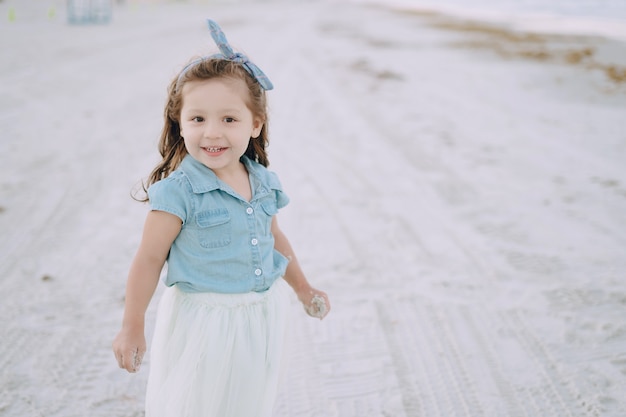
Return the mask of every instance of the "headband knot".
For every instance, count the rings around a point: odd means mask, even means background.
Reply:
[[[223,59],[241,64],[246,71],[257,81],[264,90],[269,90],[273,89],[273,85],[269,79],[258,66],[249,60],[247,56],[239,52],[235,52],[230,45],[227,40],[224,33],[218,24],[214,20],[207,19],[207,23],[212,37],[221,52],[219,53],[203,57],[193,61],[183,68],[177,80],[177,89],[181,79],[188,70],[195,65],[206,60],[215,58],[219,59]]]

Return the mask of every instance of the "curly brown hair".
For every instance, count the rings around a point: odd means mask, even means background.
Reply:
[[[158,146],[159,152],[163,159],[152,171],[146,182],[141,184],[145,196],[136,200],[144,202],[148,201],[147,189],[153,184],[169,176],[180,164],[187,153],[180,131],[180,116],[183,103],[182,91],[185,83],[192,81],[199,81],[220,78],[244,80],[248,88],[249,96],[246,104],[254,116],[263,121],[262,129],[258,138],[251,138],[244,155],[266,167],[269,166],[269,162],[266,149],[269,143],[268,136],[268,122],[267,101],[265,91],[261,86],[246,70],[241,64],[233,61],[217,58],[201,59],[187,67],[172,80],[168,88],[168,96],[164,112],[164,122]]]

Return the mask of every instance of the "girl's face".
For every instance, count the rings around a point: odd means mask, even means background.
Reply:
[[[248,93],[247,87],[244,81],[236,79],[217,78],[208,80],[186,82],[182,89],[183,103],[180,118],[181,135],[188,153],[195,159],[214,171],[218,176],[232,174],[241,169],[240,158],[246,151],[251,137],[256,138],[260,133],[264,122],[253,115],[246,104]]]

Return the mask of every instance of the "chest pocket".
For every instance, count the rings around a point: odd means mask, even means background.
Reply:
[[[268,199],[261,203],[262,210],[265,214],[263,221],[264,226],[266,234],[271,232],[271,225],[272,217],[278,213],[278,209],[277,206],[276,201],[272,199]]]
[[[199,212],[196,216],[196,222],[198,229],[198,237],[200,245],[205,248],[214,248],[226,246],[231,243],[232,227],[231,220],[229,211],[224,208],[218,208]]]

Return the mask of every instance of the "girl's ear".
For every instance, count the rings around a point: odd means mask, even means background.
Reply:
[[[251,136],[253,138],[257,138],[260,134],[264,123],[261,119],[255,118],[253,122],[253,130]]]

